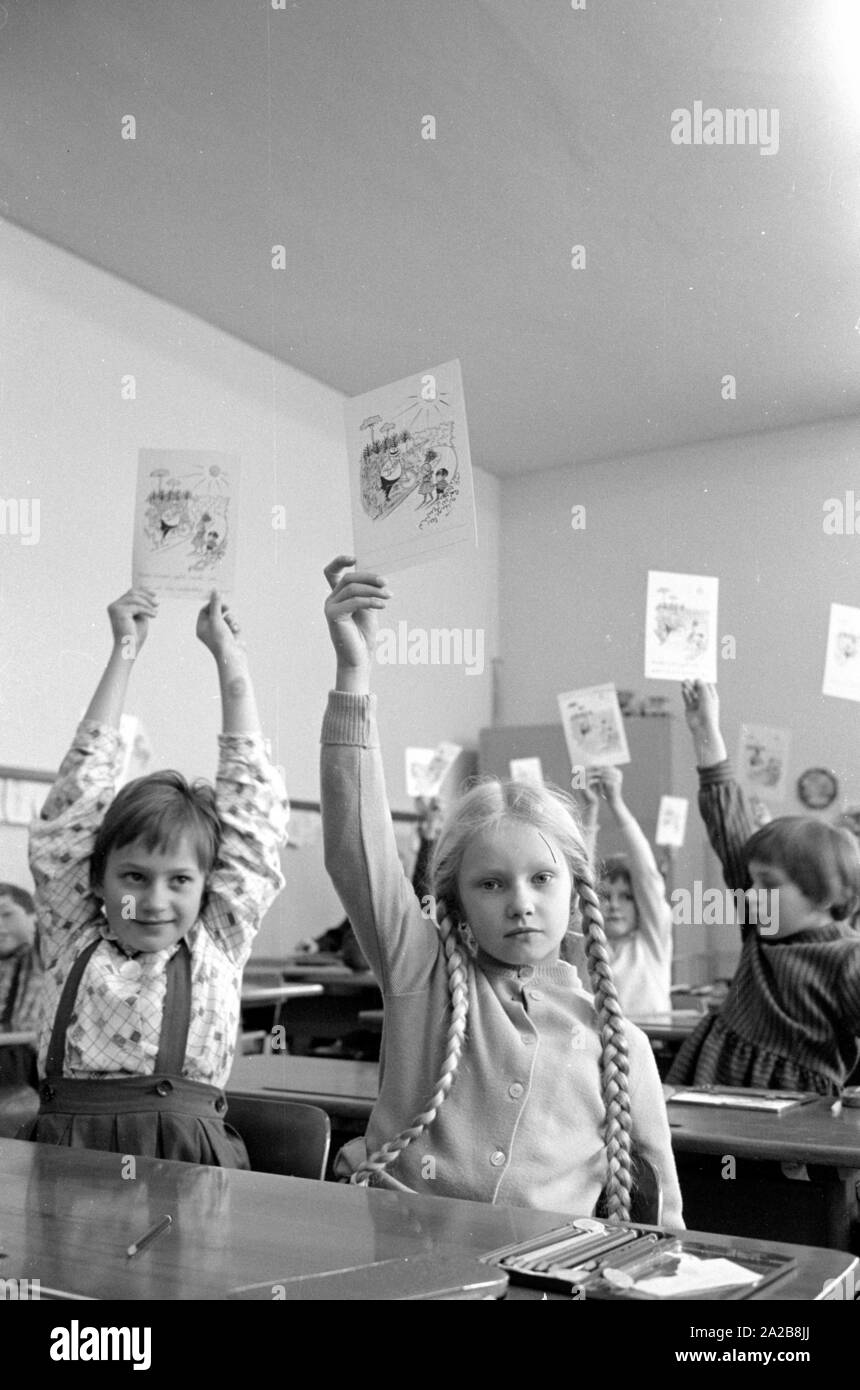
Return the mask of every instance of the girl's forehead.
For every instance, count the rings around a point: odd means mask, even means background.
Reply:
[[[133,864],[138,867],[162,870],[190,869],[199,872],[198,856],[192,840],[188,835],[182,835],[170,845],[165,847],[148,848],[145,842],[139,838],[119,847],[113,846],[108,857],[110,863]]]
[[[491,860],[495,863],[515,864],[526,861],[560,865],[564,863],[564,857],[559,847],[552,837],[534,826],[520,821],[505,820],[493,827],[476,832],[467,843],[463,860],[464,864],[474,864]]]

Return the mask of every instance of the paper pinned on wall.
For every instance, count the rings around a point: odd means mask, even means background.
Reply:
[[[646,607],[645,678],[678,681],[699,679],[712,684],[717,681],[717,644],[718,578],[649,570]]]
[[[38,817],[51,787],[50,782],[21,780],[16,778],[7,778],[0,781],[0,819],[4,824],[25,826]]]
[[[544,779],[541,761],[539,757],[526,757],[517,759],[511,759],[509,763],[510,777],[516,781],[520,781],[541,787],[544,785]]]
[[[740,731],[738,762],[738,781],[749,794],[775,803],[783,800],[786,792],[788,760],[791,738],[789,729],[742,723]]]
[[[143,449],[139,451],[133,546],[133,584],[149,587],[160,594],[205,599],[214,588],[226,596],[234,589],[240,471],[239,455],[212,451]]]
[[[614,683],[610,683],[570,691],[557,696],[561,718],[572,767],[584,767],[625,764],[631,762],[626,734]]]
[[[384,574],[449,553],[453,547],[477,547],[477,528],[471,462],[460,363],[454,360],[345,401],[344,410],[354,532],[354,551],[359,569],[374,569]]]
[[[663,795],[660,799],[655,839],[656,845],[681,848],[684,842],[689,805],[688,798],[667,795]]]
[[[123,759],[116,785],[118,789],[135,778],[146,774],[152,755],[151,743],[139,717],[123,713],[120,720],[120,735]]]
[[[288,824],[288,845],[297,849],[307,848],[317,843],[321,837],[322,829],[322,820],[320,812],[313,810],[291,808]]]
[[[860,702],[860,608],[831,603],[824,676],[822,689],[823,695]]]
[[[409,796],[415,798],[430,798],[438,796],[445,779],[462,750],[462,746],[447,742],[442,742],[435,749],[407,747],[405,758],[406,789]]]

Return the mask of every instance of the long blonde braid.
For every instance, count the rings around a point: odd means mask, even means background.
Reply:
[[[429,1127],[452,1086],[464,1045],[469,1002],[468,987],[470,964],[468,956],[461,949],[450,916],[445,915],[438,927],[445,954],[452,1013],[446,1039],[445,1055],[441,1071],[426,1109],[416,1116],[408,1126],[368,1157],[350,1177],[353,1184],[368,1185],[379,1178],[403,1151]]]
[[[608,1214],[611,1219],[629,1220],[633,1180],[628,1050],[621,1007],[612,975],[603,919],[590,865],[578,872],[575,882],[582,911],[587,965],[595,999],[601,1043],[601,1086],[606,1115],[604,1133],[609,1168],[606,1189]]]

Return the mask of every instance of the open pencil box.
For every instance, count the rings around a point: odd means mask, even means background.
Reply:
[[[493,1251],[483,1259],[503,1269],[511,1282],[580,1299],[615,1300],[742,1299],[758,1293],[762,1287],[784,1276],[797,1265],[793,1257],[755,1248],[743,1249],[723,1246],[683,1234],[671,1235],[585,1217],[537,1237]]]

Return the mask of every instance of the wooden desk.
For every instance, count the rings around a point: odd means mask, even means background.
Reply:
[[[691,1010],[680,1010],[667,1013],[631,1017],[630,1021],[646,1033],[651,1041],[668,1042],[680,1042],[686,1039],[695,1029],[705,1015],[701,1011]]]
[[[560,1214],[437,1198],[137,1158],[135,1181],[122,1181],[122,1155],[1,1140],[0,1145],[0,1224],[5,1236],[4,1279],[39,1279],[43,1287],[89,1298],[168,1300],[225,1298],[239,1287],[264,1281],[269,1283],[422,1255],[475,1256],[556,1227],[568,1219]],[[798,1260],[797,1270],[761,1295],[761,1301],[808,1301],[837,1296],[851,1282],[858,1260],[837,1252],[782,1246]],[[174,1226],[131,1260],[126,1248],[166,1214],[173,1215]],[[404,1293],[396,1264],[382,1293],[376,1269],[376,1297],[395,1299]],[[738,1244],[715,1235],[715,1244]]]
[[[243,1006],[252,1005],[280,1004],[292,999],[319,995],[324,992],[322,984],[306,983],[296,983],[259,986],[243,986],[241,993],[241,1002]]]
[[[847,1250],[857,1238],[851,1227],[858,1218],[856,1185],[860,1178],[860,1110],[844,1109],[838,1117],[831,1114],[831,1100],[817,1099],[782,1113],[710,1108],[668,1101],[668,1113],[688,1219],[697,1224],[716,1222],[715,1230],[771,1236],[789,1228],[796,1238]],[[728,1158],[735,1159],[736,1178],[721,1177]],[[677,1088],[663,1087],[667,1097]]]
[[[236,1056],[227,1087],[228,1092],[270,1097],[277,1093],[284,1098],[317,1105],[335,1119],[367,1120],[378,1095],[378,1066],[375,1062],[352,1061],[302,1057],[274,1052],[266,1055]]]
[[[378,988],[375,977],[370,970],[355,971],[342,964],[320,964],[310,962],[285,965],[281,972],[284,980],[297,980],[312,981],[336,992],[348,992],[371,988]]]

